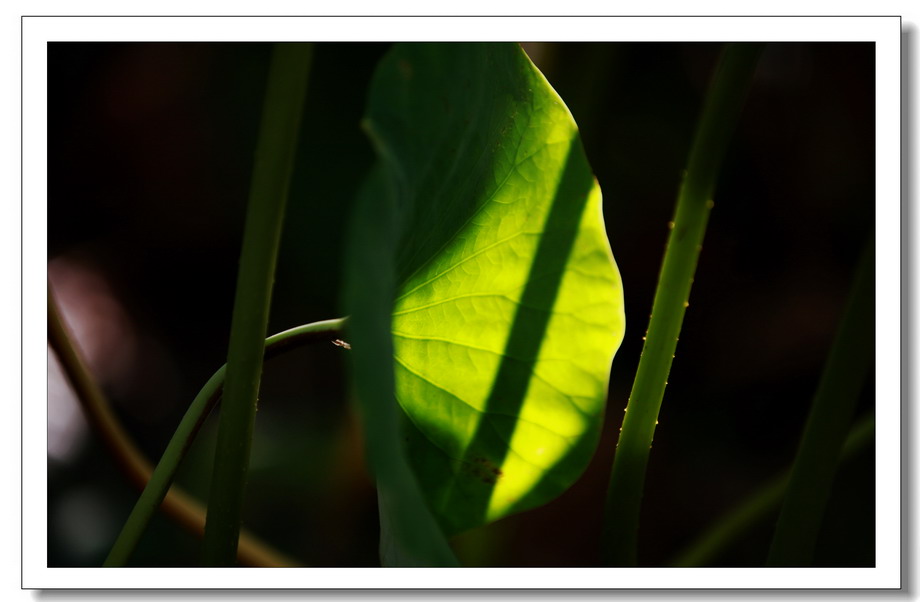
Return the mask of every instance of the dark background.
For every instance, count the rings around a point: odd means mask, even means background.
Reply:
[[[709,524],[790,465],[862,244],[874,227],[874,48],[872,44],[768,44],[724,168],[650,459],[640,533],[640,564],[663,567]],[[270,48],[261,44],[53,44],[48,45],[49,279],[120,418],[147,456],[157,460],[187,405],[225,358],[243,218]],[[671,215],[701,104],[720,44],[525,44],[525,48],[570,107],[604,194],[605,220],[626,293],[627,332],[613,365],[605,434],[592,465],[571,490],[546,506],[459,537],[456,548],[467,564],[507,566],[595,566],[602,506],[616,438],[641,348]],[[363,566],[377,563],[377,500],[366,471],[341,349],[322,345],[270,360],[265,369],[244,521],[251,530],[308,566]],[[269,332],[338,315],[343,230],[354,192],[374,156],[359,126],[370,75],[387,44],[319,44],[315,54],[274,294]],[[100,565],[137,496],[95,436],[67,413],[66,398],[52,364],[50,411],[75,436],[72,447],[49,457],[49,566]],[[820,566],[874,565],[874,459],[870,449],[841,468],[815,559]],[[158,516],[132,560],[140,566],[196,565],[199,541]],[[759,566],[765,561],[775,515],[745,531],[713,564],[720,566]],[[180,474],[181,485],[206,500],[215,431],[211,417]],[[874,381],[870,377],[860,403],[860,415],[874,408]]]

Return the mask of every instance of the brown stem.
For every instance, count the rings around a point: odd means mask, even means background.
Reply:
[[[113,412],[106,398],[90,373],[61,317],[49,283],[48,294],[48,332],[49,342],[72,386],[79,402],[89,422],[100,436],[120,467],[135,487],[142,491],[151,477],[153,468],[131,439]],[[164,513],[185,529],[199,537],[204,536],[205,512],[204,506],[173,484],[162,503],[161,508]],[[237,558],[241,564],[256,567],[275,567],[298,566],[297,562],[276,550],[250,533],[243,531],[240,536]],[[209,405],[213,406],[217,399],[216,395]]]

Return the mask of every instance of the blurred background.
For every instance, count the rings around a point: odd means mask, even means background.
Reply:
[[[650,458],[640,533],[640,565],[665,567],[706,527],[790,466],[863,242],[874,227],[874,48],[872,44],[768,44],[724,167]],[[264,44],[54,43],[48,45],[48,276],[69,327],[122,422],[149,459],[157,461],[186,407],[225,358],[243,219],[270,49]],[[706,87],[720,51],[720,44],[526,44],[524,48],[570,107],[604,194],[605,220],[626,293],[627,332],[612,369],[605,433],[592,463],[577,484],[553,503],[460,536],[454,545],[465,564],[488,566],[596,566],[603,504],[616,438],[638,360],[673,208]],[[265,367],[246,501],[245,527],[305,566],[373,566],[377,564],[378,521],[374,488],[368,476],[340,347],[318,345],[273,359]],[[374,155],[359,126],[370,76],[388,44],[318,44],[315,53],[273,299],[269,332],[340,315],[342,235],[354,193]],[[49,348],[48,566],[99,566],[138,496],[85,420]],[[874,566],[874,459],[871,445],[839,470],[816,554],[820,566]],[[199,539],[158,515],[131,561],[138,566],[196,566]],[[715,566],[759,566],[766,559],[775,513],[739,535],[711,564]],[[180,473],[179,483],[202,500],[207,500],[216,423],[213,416],[202,431]],[[874,379],[869,377],[857,415],[873,412]]]

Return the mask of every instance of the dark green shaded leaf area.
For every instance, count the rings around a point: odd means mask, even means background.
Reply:
[[[397,529],[399,512],[415,512],[417,521],[431,516],[448,536],[544,503],[566,490],[584,470],[597,444],[602,423],[610,366],[624,330],[622,286],[605,233],[599,188],[586,159],[574,120],[559,97],[517,44],[399,44],[383,59],[372,82],[364,125],[378,153],[378,164],[365,186],[352,217],[346,298],[350,314],[356,387],[368,430],[368,451],[381,491],[384,529]],[[388,474],[406,483],[408,465],[425,503],[422,509],[411,492],[387,484]]]

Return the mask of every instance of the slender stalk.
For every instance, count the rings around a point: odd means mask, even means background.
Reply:
[[[149,478],[150,467],[146,460],[134,444],[117,419],[102,391],[89,371],[62,318],[49,282],[48,289],[48,336],[49,342],[72,386],[79,402],[89,423],[101,437],[107,448],[111,450],[119,466],[132,482],[143,486]]]
[[[87,419],[99,435],[119,466],[129,479],[139,490],[143,490],[152,477],[153,467],[140,451],[111,409],[109,402],[90,373],[61,316],[49,283],[48,304],[48,322],[49,342],[64,370]],[[205,509],[201,504],[175,485],[162,498],[160,507],[165,514],[188,531],[199,536],[204,535]],[[275,550],[245,530],[241,534],[238,555],[239,562],[249,566],[264,567],[293,565],[294,561]]]
[[[757,522],[765,519],[767,515],[781,504],[789,479],[789,470],[769,481],[732,511],[722,517],[680,553],[672,565],[676,567],[701,567],[707,565],[721,552],[738,539]],[[867,416],[858,421],[850,431],[841,453],[841,463],[850,460],[863,450],[871,442],[874,435],[875,422],[873,416]]]
[[[874,237],[866,245],[861,258],[844,315],[820,380],[793,466],[789,483],[767,561],[768,566],[810,566],[842,446],[855,412],[857,402],[874,358]]]
[[[647,463],[659,411],[661,405],[710,211],[713,205],[712,196],[720,164],[744,101],[761,49],[758,44],[731,44],[726,47],[715,74],[691,151],[686,174],[678,199],[654,301],[646,339],[621,431],[613,466],[606,504],[602,548],[602,560],[610,566],[636,566],[639,514]]]
[[[170,488],[180,464],[201,426],[219,399],[223,389],[226,373],[226,364],[210,378],[195,398],[173,435],[159,462],[105,561],[104,566],[124,566],[147,527],[153,515]],[[339,339],[345,319],[337,319],[313,323],[294,328],[269,337],[264,343],[266,359],[282,352],[312,342]],[[272,562],[259,564],[269,566],[294,566],[294,561],[276,555]],[[205,512],[200,508],[194,518],[197,530],[203,533],[205,524]],[[244,539],[241,535],[238,559],[243,560]],[[245,546],[252,549],[253,543],[246,541]]]
[[[206,566],[228,566],[234,563],[240,528],[243,500],[262,366],[263,343],[266,333],[275,268],[312,51],[312,46],[303,44],[277,44],[273,52],[256,153],[244,233],[229,344],[224,400],[220,417],[216,452],[202,553],[202,564]]]

